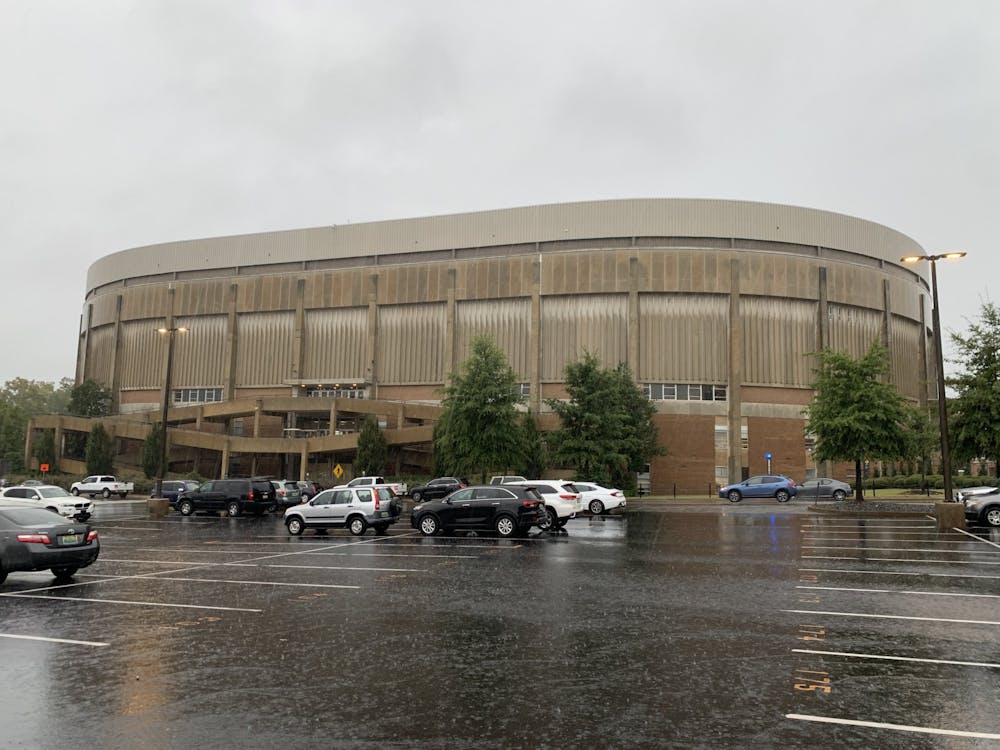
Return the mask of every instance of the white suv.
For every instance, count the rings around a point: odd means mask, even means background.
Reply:
[[[544,501],[548,518],[546,528],[553,530],[563,527],[570,518],[583,511],[581,496],[572,483],[565,480],[525,480],[521,481],[509,481],[502,484],[511,485],[533,487],[541,496]]]
[[[24,485],[5,488],[0,495],[6,499],[22,500],[36,507],[46,508],[63,516],[84,522],[93,514],[93,501],[74,496],[67,492],[62,487],[51,485],[40,485],[22,486]]]
[[[379,533],[384,533],[390,525],[396,522],[402,510],[402,505],[389,488],[344,487],[324,490],[307,502],[287,509],[284,514],[284,522],[290,534],[299,536],[307,528],[322,530],[333,528],[347,528],[352,535],[363,535],[370,525]]]

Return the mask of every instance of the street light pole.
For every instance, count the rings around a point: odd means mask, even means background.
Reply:
[[[189,329],[181,327],[164,327],[156,330],[162,335],[166,335],[168,340],[167,359],[164,383],[164,391],[160,424],[160,455],[155,490],[156,497],[162,497],[162,486],[167,466],[167,414],[170,397],[174,346],[174,338],[177,333],[186,333]]]
[[[931,268],[932,294],[933,305],[932,316],[936,354],[936,376],[938,388],[938,400],[940,447],[942,465],[944,501],[950,501],[952,494],[952,473],[944,374],[943,348],[936,267],[937,260],[956,260],[965,256],[966,252],[952,252],[938,255],[910,256],[900,259],[905,263],[915,263],[921,261],[928,261]]]

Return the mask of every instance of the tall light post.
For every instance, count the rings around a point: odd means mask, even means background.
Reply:
[[[163,398],[160,426],[160,457],[155,489],[156,497],[162,497],[162,483],[166,473],[167,451],[167,414],[171,391],[172,368],[175,336],[179,333],[187,333],[189,329],[182,327],[162,327],[157,329],[158,333],[167,337],[168,345]]]
[[[949,501],[952,496],[952,474],[944,374],[942,334],[941,330],[936,265],[937,260],[957,260],[967,255],[963,250],[941,254],[903,257],[901,262],[910,264],[925,261],[929,262],[931,267],[933,311],[932,316],[936,354],[940,443],[945,501]]]

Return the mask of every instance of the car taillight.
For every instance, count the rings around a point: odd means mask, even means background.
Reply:
[[[41,533],[43,534],[18,534],[16,539],[20,542],[29,543],[38,543],[48,545],[51,543],[47,534]]]
[[[459,488],[464,488],[468,486],[466,483],[459,483]]]
[[[254,499],[254,493],[253,489],[250,489],[247,496],[248,501],[253,501]]]
[[[622,496],[622,492],[616,490],[610,494],[613,496],[618,496],[618,497]]]
[[[797,484],[793,481],[795,480],[789,480],[789,484],[791,487],[795,487],[796,485]]]
[[[98,541],[98,534],[97,530],[92,530],[88,532],[87,538],[87,542]]]
[[[380,510],[380,500],[381,502],[380,494],[376,491],[372,494],[374,494],[374,507],[375,511]]]
[[[521,504],[523,508],[524,507],[536,507],[539,505],[538,501],[532,500],[523,500]]]
[[[564,500],[572,501],[577,499],[577,495],[573,494],[560,494],[559,497]]]

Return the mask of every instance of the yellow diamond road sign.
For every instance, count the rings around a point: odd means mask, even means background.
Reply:
[[[334,468],[332,472],[337,479],[339,479],[344,475],[344,471],[341,465],[337,464]]]

